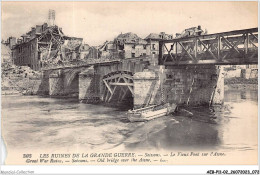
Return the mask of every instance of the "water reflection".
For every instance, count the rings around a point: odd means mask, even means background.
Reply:
[[[253,90],[240,90],[233,89],[225,91],[225,102],[240,102],[244,100],[253,101],[258,101],[258,96],[257,91]]]

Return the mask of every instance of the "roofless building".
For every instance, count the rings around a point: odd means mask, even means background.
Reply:
[[[51,63],[49,62],[57,63],[68,59],[72,59],[76,58],[83,40],[83,38],[69,37],[62,32],[62,28],[58,27],[54,22],[55,18],[55,11],[51,10],[49,13],[49,24],[45,23],[42,25],[36,25],[36,27],[32,27],[30,31],[25,34],[21,36],[21,38],[17,40],[17,42],[12,49],[12,59],[14,64],[20,66],[28,66],[34,70],[39,70],[46,64]]]

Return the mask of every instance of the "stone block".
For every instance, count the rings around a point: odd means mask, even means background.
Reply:
[[[200,105],[212,103],[212,104],[219,103],[223,102],[223,96],[224,90],[221,84],[219,73],[220,69],[219,69],[213,65],[207,66],[191,66],[181,69],[168,68],[164,71],[168,73],[170,72],[174,72],[173,81],[169,90],[172,94],[170,95],[168,94],[166,102],[173,102],[179,104],[187,103],[189,98],[189,105]],[[213,95],[213,99],[211,99],[212,93],[217,85],[216,92],[218,92]],[[164,83],[162,87],[166,87]]]
[[[79,74],[79,99],[81,102],[90,103],[98,103],[100,100],[98,92],[97,94],[97,90],[99,87],[97,84],[96,76],[93,67],[89,68],[87,68],[89,69]]]
[[[147,104],[153,104],[160,103],[160,99],[157,99],[155,98],[158,93],[160,90],[160,85],[159,87],[160,82],[159,81],[159,77],[157,73],[155,72],[138,72],[133,75],[134,88],[134,105],[135,107],[139,107],[143,106]]]
[[[59,76],[56,74],[52,74],[49,78],[49,95],[52,96],[58,96],[63,95],[64,86],[63,77]]]

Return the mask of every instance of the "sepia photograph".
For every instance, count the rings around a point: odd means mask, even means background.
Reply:
[[[160,2],[138,1],[117,2],[95,1],[90,2],[46,1],[11,2],[1,1],[1,158],[1,165],[212,165],[258,165],[258,1],[205,1],[201,2],[175,1]],[[247,173],[258,174],[259,170],[248,170]],[[207,174],[213,174],[217,171],[210,170]]]

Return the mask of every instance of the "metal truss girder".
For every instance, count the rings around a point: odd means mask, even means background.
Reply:
[[[258,45],[258,28],[250,28],[252,29],[239,30],[214,34],[197,36],[183,38],[179,38],[171,40],[163,40],[159,41],[159,46],[164,46],[171,43],[176,46],[174,50],[172,46],[170,51],[166,46],[167,54],[164,53],[162,47],[159,47],[159,60],[165,59],[163,62],[159,61],[159,64],[167,65],[169,63],[178,65],[186,62],[188,64],[208,64],[204,61],[209,60],[216,60],[214,64],[227,61],[231,64],[237,64],[238,62],[242,63],[247,62],[257,63],[256,55],[258,55],[257,51]],[[181,47],[177,49],[177,43]],[[203,62],[197,62],[201,60]]]

